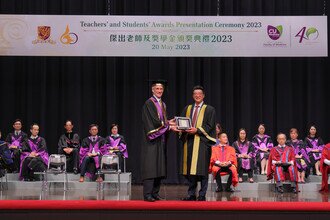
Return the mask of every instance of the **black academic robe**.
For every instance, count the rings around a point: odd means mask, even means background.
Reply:
[[[166,135],[168,128],[168,124],[166,120],[167,119],[165,102],[163,105],[164,107],[162,112],[165,118],[166,119],[160,119],[155,103],[149,98],[145,103],[142,108],[142,121],[143,129],[141,149],[141,174],[142,180],[154,178],[166,178]]]
[[[28,139],[27,134],[22,131],[21,131],[19,135],[15,135],[15,132],[9,133],[7,136],[5,141],[8,143],[8,147],[11,147],[9,146],[14,145],[18,147],[9,149],[12,152],[11,157],[12,157],[14,162],[13,167],[12,166],[13,171],[18,171],[20,167],[21,148],[27,140]]]
[[[58,143],[58,153],[60,154],[64,154],[64,153],[63,149],[68,147],[71,148],[79,148],[80,143],[80,139],[78,134],[74,133],[72,133],[72,138],[69,138],[66,133],[60,136]]]
[[[66,156],[67,162],[66,167],[67,165],[67,171],[71,172],[75,169],[77,169],[79,161],[80,139],[78,134],[71,132],[73,133],[66,133],[60,136],[58,143],[58,153]],[[73,148],[73,150],[70,154],[66,154],[64,150],[63,149],[68,147],[69,148]]]
[[[38,137],[34,139],[30,138],[23,144],[22,148],[21,161],[20,178],[24,178],[24,179],[32,177],[34,172],[41,172],[46,170],[47,168],[49,157],[47,150],[46,142],[44,138],[40,137]],[[29,157],[30,153],[34,151],[40,155],[34,158]]]
[[[5,142],[7,142],[9,146],[13,144],[14,141],[20,139],[19,144],[21,145],[18,147],[22,147],[25,141],[27,141],[28,137],[27,134],[22,131],[21,131],[19,135],[15,135],[14,131],[13,133],[9,133],[6,138]]]
[[[5,142],[1,140],[0,141],[0,156],[3,161],[6,165],[9,165],[13,163],[13,161],[11,157],[11,151],[9,150],[7,142]]]
[[[216,142],[216,124],[215,119],[216,115],[215,110],[212,106],[203,104],[197,117],[196,123],[197,133],[194,135],[190,135],[184,132],[180,133],[180,139],[183,143],[183,153],[181,163],[181,174],[188,176],[190,175],[207,176],[210,162],[211,152],[211,148]],[[185,107],[181,115],[183,117],[190,117],[192,121],[194,110],[194,104]]]

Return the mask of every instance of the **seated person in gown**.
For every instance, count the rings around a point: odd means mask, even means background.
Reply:
[[[11,156],[11,152],[8,147],[8,145],[5,141],[1,140],[1,130],[0,132],[0,177],[2,177],[4,176],[6,171],[4,170],[11,170],[13,167],[13,160]]]
[[[58,152],[59,154],[63,154],[66,156],[67,162],[67,171],[70,172],[74,172],[74,174],[78,174],[79,153],[80,143],[79,135],[78,134],[73,132],[73,126],[74,128],[72,121],[68,120],[65,123],[64,127],[66,131],[60,138],[58,142]]]
[[[106,136],[105,144],[102,149],[102,154],[105,155],[112,155],[114,154],[119,156],[120,162],[122,158],[128,158],[128,155],[126,143],[123,136],[119,134],[118,133],[118,125],[116,124],[112,124],[110,128],[111,130],[111,136],[110,134],[107,138]]]
[[[321,155],[324,145],[324,143],[321,137],[319,135],[318,137],[317,129],[315,125],[313,125],[309,127],[308,135],[305,139],[305,148],[309,157],[309,159],[311,166],[313,169],[313,174],[316,175],[320,176],[322,175],[320,171],[320,163]]]
[[[219,136],[219,145],[212,147],[212,152],[210,164],[210,168],[214,177],[216,180],[217,185],[216,192],[222,192],[223,190],[221,178],[221,173],[223,172],[228,173],[229,176],[227,182],[226,186],[225,191],[230,192],[234,192],[234,189],[230,188],[232,184],[235,188],[236,187],[238,183],[237,162],[236,156],[235,149],[227,144],[228,142],[228,138],[226,133],[220,133]]]
[[[20,119],[16,119],[13,123],[14,132],[8,134],[5,141],[8,143],[8,146],[11,152],[11,156],[14,162],[12,172],[14,173],[18,173],[20,168],[20,163],[21,163],[20,159],[21,155],[21,149],[23,145],[24,142],[27,141],[27,134],[22,131],[21,132],[22,127],[22,123]]]
[[[270,179],[275,178],[277,191],[280,193],[283,193],[283,182],[288,179],[291,183],[292,192],[297,193],[298,191],[297,186],[298,188],[298,183],[297,168],[294,148],[286,145],[286,135],[282,133],[278,133],[277,138],[278,146],[272,148],[270,152],[268,165],[267,176],[267,180],[272,180]]]
[[[322,184],[320,192],[329,192],[328,187],[328,176],[330,172],[330,143],[329,143],[323,148],[322,153],[322,154],[320,162],[320,168],[322,175]]]
[[[83,139],[80,150],[80,177],[79,182],[84,182],[84,178],[86,174],[92,179],[95,179],[97,172],[100,168],[101,150],[104,144],[104,139],[100,136],[98,136],[98,125],[94,124],[90,124],[89,130],[90,136]],[[98,176],[96,180],[96,181],[100,182],[103,181],[102,177]]]
[[[37,179],[37,176],[35,176],[34,172],[44,172],[47,168],[49,156],[48,155],[45,138],[38,136],[39,132],[39,124],[32,124],[30,128],[31,135],[22,147],[21,159],[21,163],[20,178],[26,181],[33,181]]]
[[[298,183],[305,183],[305,179],[309,176],[311,164],[310,161],[305,145],[304,141],[298,139],[298,131],[296,128],[292,128],[291,130],[290,128],[290,140],[288,140],[286,144],[289,146],[293,147],[295,151],[295,155],[297,167],[298,175]]]
[[[248,173],[249,182],[252,183],[254,182],[253,178],[254,162],[254,147],[252,143],[253,142],[248,141],[246,136],[246,130],[242,127],[239,131],[238,140],[233,143],[233,146],[236,152],[237,159],[238,163],[239,182],[243,182],[243,173],[246,172]]]
[[[106,142],[105,143],[106,148],[109,152],[110,153],[114,153],[122,157],[127,158],[128,158],[128,155],[126,143],[124,137],[118,133],[118,129],[119,129],[117,124],[112,124],[110,128],[111,131],[111,135],[106,138]]]

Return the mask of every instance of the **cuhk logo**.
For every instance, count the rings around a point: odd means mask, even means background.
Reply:
[[[269,25],[268,24],[267,30],[268,36],[273,40],[278,40],[281,36],[283,32],[283,29],[282,25],[276,26],[276,27]]]

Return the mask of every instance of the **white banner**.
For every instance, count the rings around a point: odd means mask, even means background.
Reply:
[[[56,15],[0,15],[0,55],[5,56],[113,56],[174,57],[290,57],[304,56],[309,57],[322,57],[328,55],[327,36],[327,16],[78,16]]]

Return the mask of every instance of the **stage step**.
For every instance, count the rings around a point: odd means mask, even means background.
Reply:
[[[266,176],[267,175],[255,175],[253,178],[255,182],[251,183],[247,182],[248,180],[247,176],[245,173],[243,176],[243,183],[239,183],[235,190],[238,191],[274,191],[275,187],[274,181],[267,181]],[[305,184],[299,184],[299,190],[302,192],[317,192],[321,187],[322,176],[311,175],[307,179]],[[215,180],[214,180],[212,175],[210,175],[209,178],[209,185],[208,190],[211,191],[215,191],[216,187],[216,185]],[[284,188],[288,191],[290,191],[291,185],[289,182],[284,182]],[[225,188],[225,185],[227,181],[228,176],[223,176],[222,178],[223,188]],[[330,177],[328,183],[330,184]]]
[[[311,175],[306,179],[306,183],[321,183],[323,177],[315,175]],[[254,182],[262,183],[263,182],[270,182],[268,181],[267,180],[267,176],[265,175],[255,175],[253,176]],[[248,177],[246,173],[244,173],[243,176],[243,182],[248,182]],[[209,174],[209,181],[210,183],[213,179],[213,178],[212,174]],[[329,184],[330,182],[330,177],[329,179]],[[226,179],[226,177],[223,178]]]
[[[42,181],[38,181],[28,182],[19,180],[19,174],[12,174],[7,174],[8,188],[9,190],[26,189],[40,189],[41,191],[42,185]],[[94,181],[90,181],[88,177],[85,178],[85,182],[81,183],[79,181],[80,174],[77,175],[69,173],[67,174],[68,178],[68,187],[70,191],[70,189],[79,190],[85,190],[98,189],[98,183]],[[60,174],[56,175],[52,174],[48,174],[48,179],[49,189],[55,188],[56,189],[63,189],[64,185],[64,174]],[[118,178],[118,174],[106,174],[103,182],[104,187],[102,188],[105,190],[117,190]],[[120,173],[120,191],[131,192],[131,173]],[[3,183],[5,181],[3,177]]]

